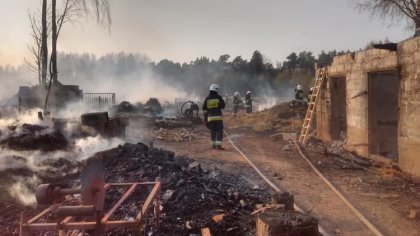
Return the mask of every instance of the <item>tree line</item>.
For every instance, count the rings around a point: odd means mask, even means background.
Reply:
[[[297,53],[293,52],[281,63],[274,64],[256,49],[248,61],[240,56],[233,57],[227,54],[220,55],[218,59],[211,59],[207,57],[199,57],[188,63],[180,63],[167,59],[154,62],[144,55],[129,53],[109,53],[102,56],[97,56],[93,54],[63,53],[58,53],[57,58],[58,72],[60,76],[60,81],[65,84],[79,84],[94,83],[98,81],[114,81],[118,83],[118,78],[140,79],[145,76],[154,77],[174,87],[201,94],[207,92],[207,86],[212,83],[219,83],[225,92],[230,93],[237,91],[244,92],[249,90],[258,95],[266,95],[270,91],[279,95],[282,91],[290,89],[300,82],[307,90],[311,86],[314,75],[314,62],[324,65],[330,65],[333,57],[345,53],[334,51],[322,52],[316,56],[311,52],[305,51]],[[15,67],[0,67],[0,78],[29,76],[28,69],[23,66]],[[32,77],[37,78],[37,74],[33,72]],[[31,84],[37,84],[36,80]]]

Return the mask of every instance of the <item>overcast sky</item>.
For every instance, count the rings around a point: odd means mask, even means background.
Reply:
[[[406,30],[404,24],[390,27],[376,19],[371,19],[367,13],[360,13],[351,7],[350,0],[111,0],[113,25],[110,32],[96,25],[93,19],[84,19],[83,24],[65,25],[58,44],[58,50],[68,52],[88,52],[100,55],[109,52],[131,52],[144,54],[156,61],[166,58],[179,62],[189,62],[200,56],[205,56],[215,59],[224,53],[249,59],[254,50],[259,50],[273,62],[282,61],[293,51],[309,50],[317,53],[323,50],[350,50],[362,48],[371,40],[388,39],[395,42],[402,41],[413,33]],[[28,55],[27,44],[31,42],[29,23],[27,12],[35,10],[40,7],[40,0],[0,0],[0,65],[11,64],[15,65],[23,62],[23,58]]]

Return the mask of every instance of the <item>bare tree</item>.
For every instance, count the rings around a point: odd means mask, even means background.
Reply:
[[[46,85],[47,76],[48,60],[48,35],[47,14],[47,0],[42,0],[41,24],[42,29],[41,32],[41,75],[42,79],[41,80],[41,85],[44,86]]]
[[[31,31],[32,29],[31,36],[33,41],[33,45],[28,44],[28,48],[30,52],[32,57],[32,61],[26,58],[24,58],[26,66],[32,71],[37,74],[39,85],[42,85],[41,64],[41,51],[42,41],[41,37],[42,31],[40,28],[39,22],[37,21],[38,17],[37,17],[36,13],[32,13],[28,12],[28,14],[30,21]]]
[[[109,0],[63,0],[63,7],[59,14],[57,11],[57,7],[56,0],[52,0],[51,21],[52,19],[52,51],[50,61],[50,79],[47,93],[44,106],[44,113],[47,109],[48,99],[52,83],[54,84],[58,84],[57,56],[57,45],[59,34],[63,26],[66,22],[77,21],[84,15],[89,15],[92,10],[95,12],[96,19],[98,23],[105,27],[106,26],[109,31],[111,24],[111,17]]]
[[[32,44],[28,44],[28,48],[31,54],[31,58],[25,58],[25,63],[28,68],[35,73],[36,73],[39,81],[39,85],[44,86],[46,85],[47,78],[48,58],[48,38],[51,32],[51,19],[47,17],[50,10],[46,0],[42,0],[42,6],[41,11],[28,12],[28,16],[30,21],[31,30]]]
[[[394,20],[399,20],[406,17],[412,22],[415,27],[415,37],[420,36],[420,0],[353,0],[356,7],[357,8],[362,11],[369,11],[373,15],[381,18],[390,17]]]
[[[110,29],[111,23],[111,17],[109,0],[63,0],[63,5],[62,9],[57,12],[56,0],[52,0],[52,50],[50,66],[50,72],[53,84],[54,83],[55,85],[58,81],[57,60],[57,43],[61,30],[63,26],[66,22],[74,22],[79,21],[82,16],[89,15],[93,11],[94,11],[97,22],[101,25]]]

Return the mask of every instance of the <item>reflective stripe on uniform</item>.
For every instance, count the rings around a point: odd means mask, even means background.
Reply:
[[[218,99],[211,99],[207,100],[207,107],[208,109],[217,108],[219,107],[220,100]]]
[[[217,146],[221,146],[222,145],[222,141],[216,141],[215,144]]]
[[[223,119],[223,117],[221,116],[211,116],[213,117],[208,117],[208,122],[213,121],[222,121]]]

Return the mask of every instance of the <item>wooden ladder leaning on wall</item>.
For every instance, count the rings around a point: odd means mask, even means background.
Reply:
[[[299,142],[305,145],[309,137],[309,133],[314,115],[315,113],[316,106],[323,84],[324,81],[327,77],[327,69],[325,68],[321,68],[317,69],[316,74],[315,81],[312,94],[309,101],[308,102],[308,107],[302,127],[300,136],[299,137]]]

